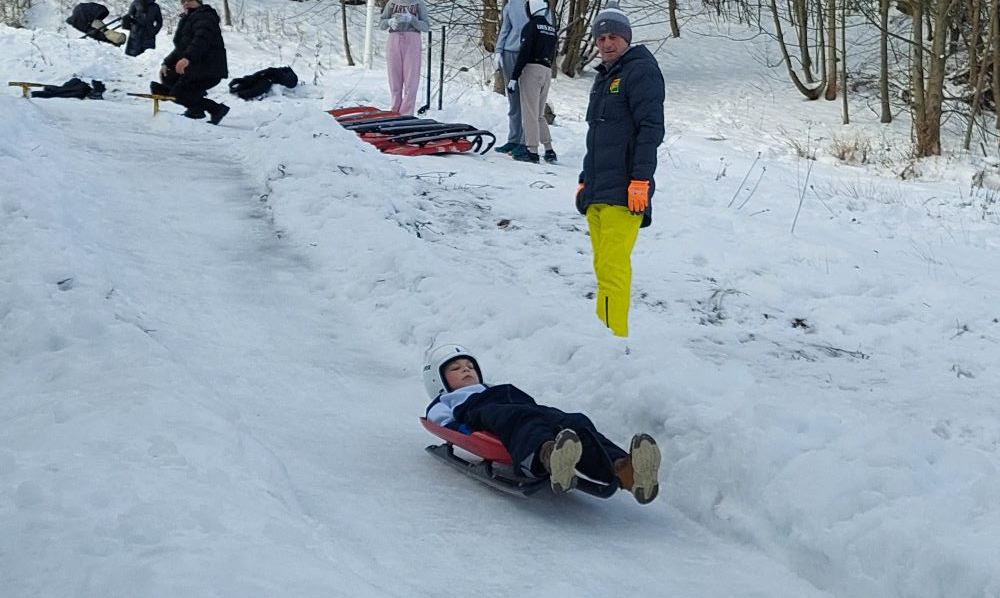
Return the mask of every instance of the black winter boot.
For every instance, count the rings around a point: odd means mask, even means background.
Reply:
[[[228,112],[229,112],[230,108],[224,104],[219,104],[218,107],[210,111],[210,117],[209,122],[214,125],[218,125]]]

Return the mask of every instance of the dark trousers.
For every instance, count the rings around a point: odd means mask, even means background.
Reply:
[[[166,91],[166,95],[170,95],[176,98],[175,102],[187,108],[189,112],[196,114],[206,112],[210,114],[216,111],[220,105],[213,101],[205,98],[207,91],[221,82],[221,78],[203,79],[191,79],[185,76],[180,76],[170,68],[163,80],[160,89]]]
[[[613,461],[628,456],[626,452],[601,434],[587,416],[579,413],[567,413],[555,408],[537,404],[531,396],[512,385],[507,384],[490,387],[485,391],[477,394],[454,410],[456,419],[476,431],[488,431],[498,436],[511,455],[514,464],[537,475],[545,475],[538,461],[537,453],[543,443],[553,439],[559,431],[565,428],[573,429],[581,440],[583,451],[577,470],[588,477],[607,484],[614,480]]]

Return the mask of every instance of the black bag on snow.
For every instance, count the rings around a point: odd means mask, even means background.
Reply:
[[[41,91],[33,91],[30,95],[34,98],[52,98],[103,99],[103,93],[106,89],[105,85],[99,80],[92,80],[90,85],[75,76],[60,86],[46,85]]]
[[[228,85],[230,92],[247,101],[260,98],[268,93],[273,84],[277,83],[289,88],[294,88],[298,83],[298,78],[291,67],[270,67],[244,77],[232,79]]]

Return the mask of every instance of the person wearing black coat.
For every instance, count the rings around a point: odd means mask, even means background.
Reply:
[[[123,27],[131,30],[126,46],[125,53],[130,56],[137,56],[148,49],[155,49],[155,39],[162,26],[162,15],[160,7],[155,0],[133,0],[128,12],[123,18]]]
[[[597,282],[596,311],[598,317],[617,337],[627,337],[631,286],[631,253],[641,228],[650,225],[652,213],[651,199],[655,188],[654,175],[657,164],[657,149],[664,137],[664,80],[657,61],[645,46],[631,46],[632,33],[629,20],[616,4],[611,2],[595,17],[593,36],[602,60],[592,87],[586,116],[588,128],[583,169],[579,176],[576,207],[587,218],[594,255],[594,265]]]
[[[182,0],[181,4],[185,12],[180,18],[173,39],[174,50],[163,60],[160,72],[162,84],[152,83],[151,88],[153,92],[174,96],[177,103],[186,107],[184,116],[196,119],[204,118],[207,111],[210,124],[218,124],[228,111],[230,107],[205,98],[206,92],[228,76],[226,51],[221,31],[219,14],[210,6],[204,5],[198,0]]]

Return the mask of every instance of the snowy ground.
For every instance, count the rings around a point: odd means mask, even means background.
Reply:
[[[919,164],[920,179],[901,181],[888,165],[865,169],[837,163],[827,148],[839,130],[839,105],[803,102],[739,44],[709,36],[711,24],[697,21],[659,50],[668,86],[668,140],[661,149],[654,222],[637,243],[630,355],[600,326],[587,296],[594,288],[585,220],[573,210],[588,80],[557,79],[552,96],[561,120],[553,132],[560,165],[527,166],[495,154],[415,158],[384,157],[338,126],[321,108],[388,100],[383,71],[326,65],[315,81],[307,59],[293,63],[306,84],[254,103],[226,100],[234,108],[220,128],[183,119],[174,105],[153,119],[148,105],[122,94],[142,89],[170,41],[137,59],[56,28],[50,14],[37,31],[0,29],[0,69],[7,78],[60,82],[74,74],[110,83],[106,101],[22,100],[15,89],[0,95],[0,513],[0,574],[5,596],[403,596],[530,595],[743,597],[1000,597],[998,361],[1000,333],[996,191],[969,185],[979,165],[970,159],[943,158]],[[583,495],[512,500],[447,470],[420,450],[433,441],[416,422],[426,403],[419,372],[424,348],[438,341],[460,341],[476,351],[490,381],[515,383],[550,404],[587,413],[615,440],[644,429],[659,438],[665,452],[662,499],[642,508],[624,494],[602,502]],[[467,121],[505,135],[505,100],[469,83],[471,74],[451,80],[439,119]],[[232,76],[287,62],[288,51],[242,30],[226,32]],[[860,107],[850,135],[905,139],[905,121],[883,132]],[[816,149],[817,161],[798,158],[794,145]]]

